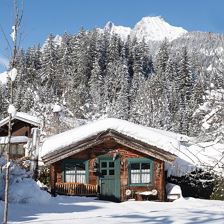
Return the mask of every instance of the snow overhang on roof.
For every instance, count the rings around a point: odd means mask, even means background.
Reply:
[[[41,156],[44,161],[46,161],[51,157],[56,154],[56,156],[61,153],[72,148],[78,148],[85,140],[98,139],[100,136],[108,134],[114,136],[115,140],[119,140],[119,134],[123,138],[125,138],[129,140],[138,142],[138,145],[143,145],[143,148],[148,148],[153,151],[157,151],[160,156],[159,158],[165,161],[171,162],[175,160],[176,156],[171,153],[170,149],[173,147],[178,147],[179,141],[171,137],[164,131],[146,127],[139,125],[123,120],[112,118],[102,120],[94,121],[85,125],[79,127],[50,137],[44,141],[42,147],[41,152]],[[144,151],[147,153],[147,150]]]
[[[10,140],[10,143],[18,144],[21,143],[27,143],[29,138],[25,136],[12,136]],[[6,137],[0,137],[0,145],[3,144],[3,145],[8,144],[9,140],[8,136],[4,136]]]
[[[27,123],[31,124],[35,126],[40,126],[40,121],[37,117],[30,115],[26,113],[21,112],[17,112],[15,116],[14,115],[13,120],[16,119],[20,120]],[[9,117],[7,117],[1,121],[0,122],[0,127],[1,127],[8,123],[9,119]]]

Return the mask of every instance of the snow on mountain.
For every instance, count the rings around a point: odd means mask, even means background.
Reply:
[[[137,37],[136,38],[141,41],[144,38],[146,42],[151,41],[163,41],[166,37],[168,41],[171,41],[187,33],[187,31],[181,27],[177,27],[173,26],[168,23],[162,18],[158,16],[156,17],[144,17],[135,25],[133,29],[129,28],[130,27],[118,26],[114,25],[112,22],[108,22],[104,28],[103,30],[108,32],[111,34],[116,34],[120,36],[122,40],[126,40],[129,35],[133,38]]]
[[[187,33],[187,31],[181,27],[177,27],[173,26],[168,23],[162,18],[159,16],[155,16],[157,17],[144,17],[135,25],[133,29],[129,27],[122,26],[118,26],[111,22],[112,21],[107,22],[104,28],[102,29],[97,29],[102,32],[106,32],[112,35],[113,34],[117,34],[124,41],[126,41],[129,35],[132,38],[136,38],[140,41],[144,39],[146,42],[153,41],[163,41],[166,37],[168,41],[171,41]],[[56,35],[53,40],[55,46],[60,46],[62,41],[62,37],[60,35]],[[47,43],[48,39],[47,39],[44,44],[43,43],[42,50],[43,50]]]
[[[124,42],[127,38],[129,34],[130,35],[132,30],[130,29],[132,28],[121,26],[115,26],[112,22],[108,22],[104,28],[104,32],[105,31],[111,34],[112,36],[112,34],[116,34],[120,36],[120,37]]]
[[[136,36],[140,40],[144,38],[146,42],[151,40],[154,41],[161,41],[165,39],[166,38],[170,41],[171,41],[175,39],[188,32],[181,27],[176,27],[169,24],[163,19],[161,17],[157,16],[158,17],[143,17],[135,26],[132,32],[132,35]]]

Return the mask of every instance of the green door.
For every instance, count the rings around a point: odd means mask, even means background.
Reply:
[[[114,201],[119,201],[120,197],[120,159],[113,160],[112,158],[103,158],[105,159],[100,159],[99,166],[100,164],[100,179],[99,177],[100,185],[100,198],[102,199]]]

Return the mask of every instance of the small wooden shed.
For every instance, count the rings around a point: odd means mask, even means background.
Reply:
[[[15,116],[12,119],[12,136],[11,141],[12,145],[11,146],[11,150],[10,154],[11,158],[17,158],[25,156],[25,150],[23,146],[24,146],[32,136],[31,132],[32,128],[37,128],[40,126],[40,122],[38,118],[22,112],[17,112]],[[6,118],[0,121],[0,155],[4,153],[6,148],[7,139],[8,133],[8,127],[9,117],[6,117]]]
[[[42,152],[42,159],[44,163],[50,165],[51,189],[52,193],[71,195],[92,196],[98,196],[102,199],[117,201],[124,201],[133,198],[139,200],[148,199],[164,201],[165,197],[165,173],[164,162],[172,163],[175,160],[176,156],[163,149],[149,143],[149,141],[144,141],[144,136],[153,132],[145,127],[134,124],[129,122],[116,119],[107,119],[105,120],[97,121],[57,135],[51,137],[43,143]],[[151,137],[155,137],[156,132]]]

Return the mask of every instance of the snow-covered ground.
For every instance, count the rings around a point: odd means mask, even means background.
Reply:
[[[121,203],[117,203],[95,200],[93,198],[89,198],[58,196],[58,197],[50,199],[48,203],[44,204],[9,204],[9,223],[38,223],[47,224],[60,223],[64,224],[68,223],[91,224],[97,223],[98,224],[105,223],[109,224],[124,223],[157,223],[168,224],[175,223],[179,224],[184,223],[192,224],[207,223],[223,224],[224,220],[224,201],[219,201],[203,200],[191,198],[182,198],[172,202],[131,201]],[[1,222],[3,210],[3,204],[0,200],[0,222]]]

